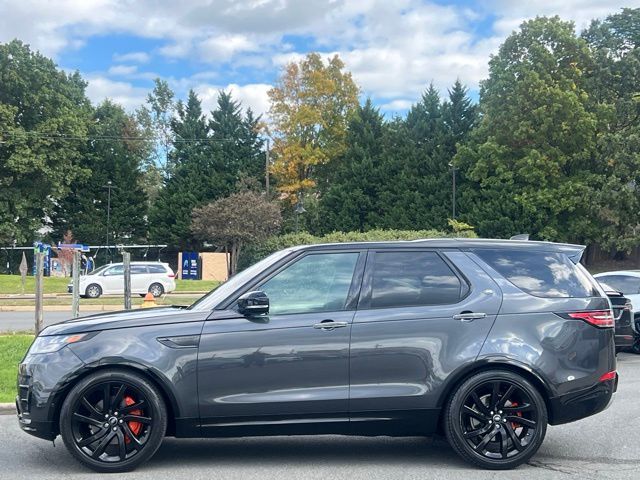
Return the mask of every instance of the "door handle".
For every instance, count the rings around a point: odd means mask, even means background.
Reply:
[[[486,317],[486,313],[474,312],[465,312],[459,314],[453,315],[453,319],[458,320],[462,322],[471,322],[477,319],[481,319]]]
[[[348,322],[336,322],[332,320],[323,320],[322,322],[314,324],[313,328],[317,329],[328,330],[332,330],[336,328],[340,328],[349,326]]]

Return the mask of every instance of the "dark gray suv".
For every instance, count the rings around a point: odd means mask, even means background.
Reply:
[[[295,247],[274,254],[237,275],[188,308],[161,308],[90,316],[48,327],[37,337],[19,368],[17,407],[20,426],[25,432],[50,440],[60,434],[69,450],[79,461],[95,470],[107,472],[130,470],[152,456],[165,436],[188,437],[311,434],[391,435],[395,436],[445,434],[454,449],[467,460],[484,468],[508,469],[527,461],[540,447],[548,424],[562,424],[600,412],[608,406],[617,385],[612,312],[606,294],[579,263],[583,246],[527,241],[441,239],[406,242],[332,244]]]

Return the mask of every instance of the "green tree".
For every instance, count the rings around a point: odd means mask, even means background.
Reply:
[[[346,140],[347,148],[344,154],[335,161],[328,187],[320,199],[318,230],[323,233],[334,231],[365,231],[375,227],[377,223],[378,195],[383,183],[378,174],[383,148],[383,139],[385,127],[384,120],[378,109],[374,107],[369,98],[364,105],[358,108],[349,123]]]
[[[603,21],[597,20],[581,35],[588,43],[594,58],[592,67],[585,76],[590,95],[589,107],[598,117],[595,157],[600,160],[604,176],[592,200],[594,215],[600,225],[598,240],[601,245],[621,250],[631,250],[640,239],[640,106],[640,9],[626,9],[608,17]]]
[[[176,117],[171,123],[172,133],[176,139],[171,155],[171,161],[174,166],[172,175],[166,179],[166,183],[151,208],[149,218],[150,239],[155,242],[160,242],[181,247],[193,246],[194,242],[190,230],[192,208],[210,199],[215,198],[227,192],[226,181],[219,174],[221,167],[217,158],[210,155],[211,149],[208,139],[208,126],[202,110],[201,102],[193,91],[189,91],[186,105],[179,100],[176,107]]]
[[[146,197],[141,182],[141,168],[147,152],[144,146],[134,138],[141,135],[136,119],[125,112],[123,107],[106,100],[95,109],[89,130],[87,146],[83,161],[86,174],[76,179],[71,185],[69,194],[59,202],[51,216],[52,238],[60,240],[69,229],[78,241],[85,243],[102,244],[106,239],[108,198],[107,182],[111,182],[112,187],[110,208],[109,235],[110,243],[131,243],[145,240],[147,231],[146,224],[147,207]]]
[[[599,178],[599,161],[594,154],[597,118],[588,108],[588,94],[585,87],[584,72],[590,68],[592,61],[586,41],[575,36],[573,24],[555,17],[534,19],[523,23],[519,31],[509,36],[489,63],[489,78],[482,83],[480,106],[482,119],[469,144],[459,149],[455,162],[460,169],[464,183],[460,218],[475,226],[481,236],[507,237],[513,234],[527,232],[539,238],[561,241],[588,241],[594,239],[597,230],[589,218],[591,200]]]
[[[196,237],[202,240],[224,248],[230,253],[230,276],[237,272],[238,260],[244,247],[248,244],[261,242],[277,232],[281,223],[281,217],[279,204],[273,201],[269,201],[266,195],[249,190],[242,190],[198,208],[194,209],[191,228]]]
[[[230,92],[220,91],[217,100],[217,108],[211,112],[211,119],[209,123],[209,128],[211,132],[211,145],[215,152],[223,161],[224,171],[228,176],[228,183],[234,186],[242,177],[250,177],[262,181],[264,174],[264,155],[262,151],[263,141],[259,136],[259,127],[260,117],[256,118],[250,108],[243,116],[240,102],[233,100]]]
[[[85,83],[78,73],[68,74],[57,68],[54,62],[35,52],[17,39],[6,44],[0,44],[0,243],[25,243],[33,240],[58,201],[66,195],[72,182],[80,175],[86,174],[81,164],[85,146],[82,139],[86,136],[91,110],[90,104],[85,95]]]

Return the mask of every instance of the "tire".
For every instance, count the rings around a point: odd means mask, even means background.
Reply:
[[[634,343],[630,349],[630,351],[634,353],[635,354],[640,354],[640,339],[636,339]]]
[[[79,462],[97,472],[113,473],[131,471],[154,455],[164,438],[167,427],[167,413],[161,394],[154,385],[138,374],[120,370],[111,369],[97,372],[83,379],[71,389],[62,406],[60,417],[60,431],[64,444],[69,451]]]
[[[152,295],[156,298],[162,296],[164,293],[164,288],[162,284],[158,283],[152,283],[149,287],[148,292],[153,294]]]
[[[91,284],[86,287],[85,294],[86,298],[99,298],[102,294],[102,288],[97,284]]]
[[[445,434],[450,444],[459,455],[467,461],[483,468],[495,470],[505,470],[514,468],[526,462],[537,452],[545,437],[548,419],[545,402],[539,392],[529,381],[517,374],[504,370],[494,370],[479,373],[464,381],[451,396],[445,410],[444,423]]]

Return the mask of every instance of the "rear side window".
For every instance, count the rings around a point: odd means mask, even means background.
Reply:
[[[149,273],[166,273],[166,268],[162,265],[149,265],[147,266]]]
[[[372,268],[372,281],[371,308],[386,308],[433,305],[457,303],[468,290],[468,285],[464,284],[438,254],[434,252],[399,252],[376,252]]]
[[[131,268],[131,274],[146,274],[147,272],[147,270],[145,266],[141,265],[132,265]]]
[[[615,290],[623,293],[624,294],[636,294],[640,293],[640,277],[635,277],[627,275],[608,275],[604,276],[599,276],[598,280],[604,282]]]
[[[600,296],[588,275],[571,261],[565,254],[556,252],[479,249],[474,252],[481,258],[517,287],[527,293],[539,297],[587,297]]]

